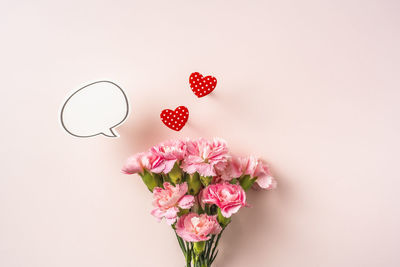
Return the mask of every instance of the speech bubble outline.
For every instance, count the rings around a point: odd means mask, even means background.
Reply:
[[[99,135],[103,135],[107,137],[119,137],[119,135],[114,128],[120,125],[127,119],[129,112],[129,104],[128,99],[124,91],[120,86],[115,83],[111,81],[105,80],[93,82],[84,86],[77,90],[72,92],[63,103],[62,107],[60,111],[60,122],[65,131],[72,135],[76,137],[84,138],[93,137]],[[108,83],[112,85],[121,92],[125,103],[125,113],[123,118],[119,122],[114,124],[106,129],[101,130],[101,131],[94,134],[86,135],[81,135],[74,133],[70,130],[69,130],[64,121],[63,115],[67,105],[72,98],[83,90],[90,88],[95,85],[102,83]]]

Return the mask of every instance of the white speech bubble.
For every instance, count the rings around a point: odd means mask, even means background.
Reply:
[[[81,88],[74,92],[64,103],[62,107],[60,117],[63,128],[72,135],[78,137],[92,137],[101,134],[108,137],[119,137],[114,128],[124,122],[128,115],[129,107],[127,98],[124,92],[119,86],[112,82],[108,81],[97,81]]]

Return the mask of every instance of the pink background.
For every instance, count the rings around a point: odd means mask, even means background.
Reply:
[[[125,176],[120,173],[120,167],[127,156],[165,139],[189,136],[224,137],[234,152],[259,154],[269,161],[279,182],[279,189],[273,192],[251,192],[249,199],[252,208],[244,209],[238,214],[222,239],[221,249],[215,267],[276,267],[399,266],[400,184],[399,158],[400,36],[400,1],[359,0],[333,1],[189,1],[2,1],[0,5],[1,140],[0,211],[0,267],[139,266],[183,267],[183,258],[171,229],[165,224],[159,224],[150,214],[151,196],[137,176]],[[69,92],[92,81],[110,79],[126,90],[133,110],[127,121],[116,129],[122,137],[115,139],[101,137],[81,139],[69,135],[59,126],[58,113],[62,101]],[[191,110],[189,123],[179,134],[164,127],[159,120],[160,110],[185,105]],[[216,92],[198,100],[189,88],[188,77],[193,70],[218,77]]]

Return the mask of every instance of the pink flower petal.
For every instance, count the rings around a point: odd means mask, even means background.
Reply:
[[[190,209],[194,204],[194,200],[195,202],[194,196],[190,195],[185,195],[185,196],[181,198],[182,199],[178,202],[178,206],[183,209]]]
[[[276,188],[277,187],[277,183],[273,176],[267,175],[268,176],[264,176],[257,178],[256,182],[262,189],[271,190]]]

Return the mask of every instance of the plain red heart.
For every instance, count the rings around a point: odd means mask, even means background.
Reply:
[[[195,95],[200,98],[205,96],[211,93],[215,88],[217,84],[217,80],[214,76],[209,76],[203,77],[203,75],[198,72],[195,72],[190,75],[189,80],[190,86]]]
[[[163,123],[172,130],[179,131],[183,128],[187,121],[188,121],[189,113],[188,109],[184,106],[180,106],[173,110],[169,109],[165,109],[161,112],[160,117]]]

